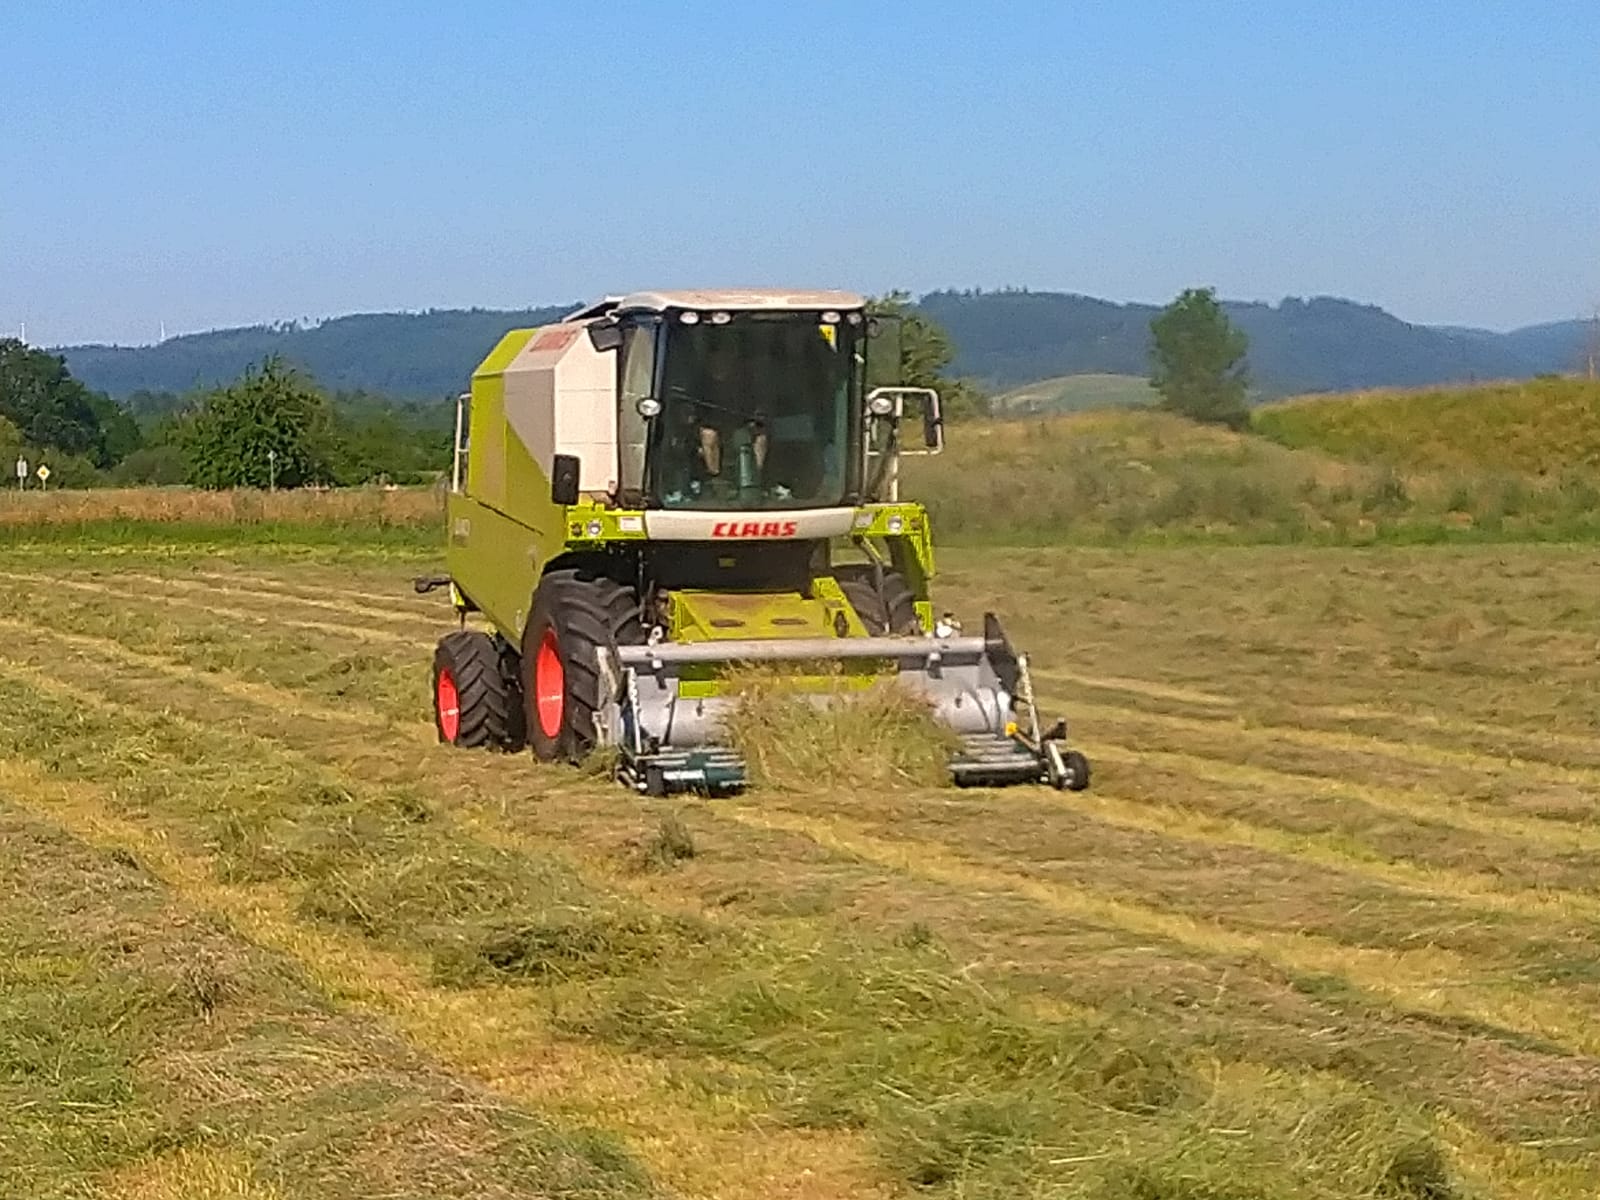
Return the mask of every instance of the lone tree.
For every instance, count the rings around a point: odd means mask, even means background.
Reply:
[[[1213,288],[1186,289],[1151,321],[1152,386],[1163,396],[1163,407],[1198,421],[1221,424],[1237,430],[1247,425],[1249,413],[1245,398],[1248,380],[1244,361],[1249,339],[1233,325],[1216,300]]]
[[[272,356],[230,385],[208,394],[181,434],[189,483],[206,488],[265,487],[274,480],[279,486],[294,487],[330,479],[329,456],[334,445],[328,401],[315,386]]]

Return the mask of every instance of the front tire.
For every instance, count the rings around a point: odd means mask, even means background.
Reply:
[[[607,719],[599,711],[601,704],[600,649],[612,646],[643,644],[645,633],[635,592],[615,581],[574,570],[547,573],[537,588],[521,644],[522,688],[526,700],[525,719],[528,743],[540,761],[576,761],[597,743],[597,721]]]
[[[436,732],[440,742],[464,748],[515,749],[520,746],[520,699],[515,694],[515,685],[503,670],[504,654],[502,646],[486,633],[462,630],[447,635],[437,644],[432,673]]]
[[[1061,770],[1057,773],[1053,772],[1052,783],[1058,790],[1081,791],[1086,790],[1090,785],[1090,765],[1085,755],[1078,750],[1068,750],[1060,756]]]
[[[898,635],[915,635],[922,632],[915,606],[915,596],[903,576],[892,570],[884,570],[880,588],[871,567],[844,566],[836,570],[836,581],[871,636]]]

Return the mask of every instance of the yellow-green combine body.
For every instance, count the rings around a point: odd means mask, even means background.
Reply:
[[[650,292],[602,301],[553,324],[506,333],[474,373],[458,414],[456,461],[447,507],[447,578],[457,610],[486,617],[494,634],[456,634],[435,663],[436,708],[441,738],[463,744],[531,744],[542,758],[569,757],[599,743],[619,746],[628,783],[651,790],[742,781],[742,768],[718,740],[720,678],[734,662],[781,662],[800,690],[893,678],[919,689],[976,750],[951,770],[972,780],[1076,777],[1032,724],[1032,741],[1013,717],[1027,674],[994,625],[980,640],[937,622],[929,590],[934,568],[931,532],[922,506],[898,499],[897,467],[905,405],[921,403],[927,451],[943,445],[936,396],[922,389],[871,386],[870,340],[879,330],[860,297],[838,292]],[[835,663],[827,680],[815,674],[818,661]]]

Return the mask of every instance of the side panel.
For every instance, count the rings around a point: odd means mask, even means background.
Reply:
[[[465,486],[468,493],[497,508],[505,509],[508,487],[506,468],[507,434],[505,415],[504,371],[535,335],[536,329],[509,330],[474,373],[471,383],[471,401],[469,413],[469,448]]]
[[[482,611],[496,629],[515,645],[519,642],[531,597],[545,564],[561,552],[563,545],[559,524],[550,535],[542,534],[462,494],[450,494],[447,499],[447,525],[449,536],[446,554],[447,570],[459,589]]]
[[[508,440],[518,447],[520,459],[536,465],[547,480],[556,448],[554,423],[555,379],[550,353],[539,349],[540,344],[562,330],[553,326],[541,331],[523,350],[505,372],[504,418]],[[527,521],[532,516],[527,507],[526,480],[518,480],[497,508]],[[548,493],[542,499],[548,502]]]
[[[506,493],[505,460],[507,437],[503,416],[503,378],[497,374],[472,379],[468,458],[465,487],[468,493],[498,507],[503,507]]]

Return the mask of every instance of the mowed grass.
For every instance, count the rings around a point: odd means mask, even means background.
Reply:
[[[436,1172],[472,1195],[865,1196],[1244,1198],[1590,1197],[1600,1190],[1599,740],[1594,735],[1600,571],[1576,548],[947,550],[939,597],[972,622],[992,606],[1035,660],[1039,687],[1098,767],[1085,795],[925,787],[910,770],[852,779],[785,759],[774,786],[733,801],[644,801],[574,770],[439,748],[428,725],[427,662],[449,611],[408,588],[428,560],[299,548],[103,555],[37,546],[0,566],[0,789],[11,808],[9,898],[0,915],[7,952],[50,965],[6,975],[8,1004],[42,1005],[84,1058],[5,1042],[0,1172],[39,1171],[61,1195],[331,1194],[364,1169],[360,1146],[451,1146]],[[338,1059],[318,1078],[367,1142],[283,1139],[311,1083],[192,1095],[162,1073],[171,1056],[237,1042],[228,1021],[288,1028],[296,1004],[319,1014],[296,1061],[333,1055],[317,1037],[370,1039],[378,1061]],[[142,984],[96,947],[103,922],[207,932],[207,947],[161,950]],[[110,1070],[122,1107],[62,1152],[43,1132],[89,1120],[48,1089],[93,1086]],[[140,1021],[117,1026],[105,1006],[121,994],[165,997]],[[233,964],[190,981],[189,960]],[[495,1115],[470,1128],[448,1103]],[[458,1194],[420,1181],[409,1194]]]
[[[557,1127],[449,1074],[386,1026],[332,1004],[293,958],[269,953],[240,936],[221,913],[196,908],[156,877],[138,853],[112,839],[91,845],[35,811],[40,794],[9,759],[0,809],[0,1178],[8,1195],[135,1197],[145,1200],[263,1200],[294,1195],[446,1197],[525,1194],[637,1198],[651,1193],[645,1173],[614,1140],[591,1129]]]

